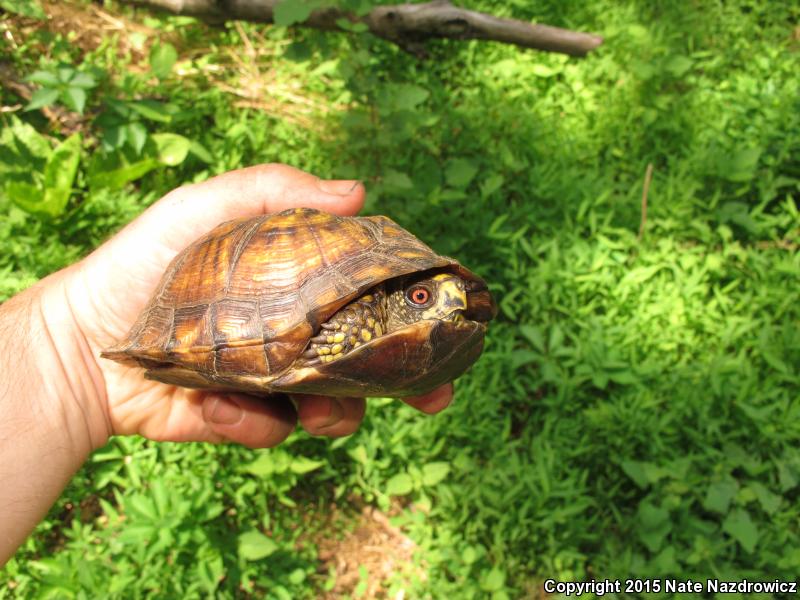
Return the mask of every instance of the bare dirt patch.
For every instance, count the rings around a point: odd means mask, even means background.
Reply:
[[[117,42],[113,46],[120,57],[129,56],[133,62],[139,62],[147,56],[150,43],[159,37],[159,32],[121,14],[113,14],[94,4],[79,4],[68,2],[55,2],[50,1],[40,3],[47,17],[43,20],[30,19],[11,15],[4,20],[7,40],[13,45],[20,44],[35,30],[44,29],[54,34],[61,34],[84,53],[94,51],[112,39]],[[49,49],[43,46],[42,53],[46,55]]]
[[[332,600],[359,592],[357,598],[370,599],[387,598],[388,583],[398,574],[408,578],[424,578],[424,574],[412,561],[417,546],[403,531],[391,524],[388,515],[371,506],[366,506],[353,516],[353,523],[350,529],[337,538],[318,538],[316,542],[319,548],[319,557],[322,562],[322,572],[335,572],[335,586],[321,598]],[[334,508],[331,515],[332,520],[347,518]],[[402,590],[391,597],[398,600],[406,597]]]

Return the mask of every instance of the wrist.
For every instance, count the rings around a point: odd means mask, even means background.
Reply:
[[[53,405],[54,414],[59,414],[61,423],[65,425],[75,446],[75,451],[85,459],[91,451],[105,445],[111,434],[104,377],[95,357],[96,351],[90,344],[73,310],[68,293],[67,282],[74,267],[70,267],[51,276],[41,282],[41,290],[37,290],[39,296],[32,313],[32,319],[39,322],[34,326],[41,328],[44,348],[38,357],[39,369],[45,380],[45,401]]]
[[[70,323],[69,309],[61,292],[60,274],[56,274],[0,305],[0,415],[0,462],[3,474],[0,489],[0,567],[5,562],[44,516],[93,449],[103,444],[108,438],[97,381],[91,363],[84,360],[85,344]]]

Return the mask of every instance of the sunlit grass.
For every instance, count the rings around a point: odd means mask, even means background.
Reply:
[[[442,252],[453,255],[489,280],[501,309],[480,362],[458,383],[455,405],[430,419],[392,401],[373,400],[363,427],[352,437],[331,442],[297,434],[283,447],[268,451],[116,439],[87,465],[2,577],[11,593],[76,595],[110,587],[122,598],[132,594],[312,597],[333,586],[328,563],[320,567],[315,544],[331,503],[356,509],[366,502],[389,514],[418,547],[414,565],[386,583],[390,597],[404,589],[410,597],[533,597],[544,579],[653,577],[757,579],[792,578],[800,568],[797,494],[800,484],[800,213],[800,90],[796,8],[789,3],[661,4],[472,2],[472,8],[602,33],[607,43],[584,61],[477,42],[437,44],[425,63],[369,38],[235,26],[221,32],[178,20],[146,24],[167,31],[186,59],[158,90],[182,108],[182,117],[164,128],[203,143],[213,158],[155,172],[121,190],[90,194],[81,186],[72,211],[60,225],[42,222],[0,201],[0,293],[7,295],[82,255],[161,194],[182,183],[255,162],[284,161],[328,177],[359,177],[369,185],[368,211],[388,214]],[[124,60],[97,51],[90,60],[110,75],[116,95],[147,95],[146,73],[124,76]],[[39,62],[33,42],[14,57],[25,68]],[[265,558],[251,559],[241,540],[260,542]],[[56,44],[58,60],[79,60],[75,51]],[[643,187],[648,164],[653,173],[642,215]],[[42,131],[47,122],[29,114]]]

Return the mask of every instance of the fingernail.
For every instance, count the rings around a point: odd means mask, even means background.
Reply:
[[[209,417],[209,421],[215,424],[224,425],[233,425],[240,422],[244,416],[244,410],[233,400],[219,397],[214,400],[215,403],[212,409]]]
[[[319,188],[325,192],[342,196],[346,196],[352,193],[361,182],[357,180],[319,180]]]

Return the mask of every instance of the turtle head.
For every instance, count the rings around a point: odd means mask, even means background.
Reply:
[[[487,324],[496,314],[496,305],[482,280],[469,277],[467,272],[427,271],[385,281],[343,307],[321,326],[318,335],[312,338],[296,366],[274,381],[275,389],[284,389],[314,394],[346,395],[350,394],[404,396],[422,394],[458,377],[472,365],[481,353]]]
[[[462,278],[452,273],[444,272],[432,275],[429,274],[401,280],[389,290],[386,306],[387,331],[390,332],[423,320],[461,321],[468,306],[466,284]]]

